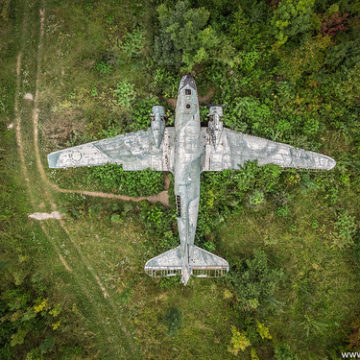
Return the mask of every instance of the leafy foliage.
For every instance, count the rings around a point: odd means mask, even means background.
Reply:
[[[106,62],[103,60],[99,61],[98,60],[95,64],[95,70],[99,72],[100,74],[105,75],[110,73],[112,69],[111,65]]]
[[[121,166],[117,165],[109,164],[104,166],[92,167],[90,171],[90,178],[100,185],[110,190],[117,190],[118,192],[132,196],[149,195],[160,192],[163,188],[163,175],[162,173],[149,170],[145,170],[141,172],[127,172],[123,170]]]
[[[131,32],[127,33],[123,38],[119,46],[122,51],[129,57],[139,57],[143,54],[142,53],[145,43],[145,33],[143,28],[136,28]]]
[[[136,93],[134,89],[134,85],[125,80],[123,80],[119,82],[118,81],[116,89],[114,89],[113,94],[114,100],[113,100],[116,105],[119,105],[123,107],[128,108],[131,106],[134,101],[136,97]]]
[[[264,193],[258,190],[255,190],[249,197],[249,201],[250,205],[257,206],[264,202],[265,196],[264,198]]]
[[[354,236],[357,230],[357,227],[355,222],[355,218],[345,211],[340,213],[335,224],[335,231],[333,234],[333,246],[339,248],[348,247],[354,245]]]
[[[152,106],[159,104],[159,100],[153,96],[148,98],[142,99],[137,100],[135,104],[131,115],[132,121],[129,127],[131,131],[145,130],[149,127],[151,123],[151,119],[150,115]]]
[[[287,344],[277,344],[275,347],[275,356],[276,360],[297,360],[298,358],[295,354],[291,352],[290,346]]]
[[[154,59],[161,65],[177,67],[183,64],[186,71],[191,71],[194,65],[208,60],[209,56],[209,50],[213,49],[217,46],[219,41],[213,28],[207,25],[210,13],[204,8],[192,9],[188,1],[178,1],[173,10],[168,8],[165,4],[160,5],[157,9],[160,25],[160,34],[155,38],[154,49]]]
[[[257,322],[257,330],[259,334],[262,339],[266,339],[271,340],[272,338],[269,328],[268,328],[262,323],[258,321]]]
[[[313,11],[315,0],[302,0],[298,1],[290,0],[282,0],[273,15],[272,23],[276,29],[275,35],[277,39],[277,45],[280,46],[286,43],[287,40],[303,34],[312,30],[315,30],[319,25],[319,20]]]
[[[274,270],[269,269],[268,262],[266,255],[261,249],[254,252],[254,258],[245,260],[236,266],[236,271],[232,272],[230,280],[237,295],[238,304],[240,311],[257,311],[260,307],[264,308],[264,304],[273,296],[276,286],[281,278],[282,276],[282,271]]]
[[[227,350],[236,356],[238,355],[239,351],[243,351],[251,345],[251,344],[246,335],[246,334],[236,329],[237,328],[233,326],[231,327],[232,335],[230,343]]]

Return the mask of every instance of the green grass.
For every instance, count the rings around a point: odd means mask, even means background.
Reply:
[[[254,211],[250,208],[246,210],[246,216],[241,218],[234,217],[230,223],[223,227],[224,231],[222,248],[226,251],[230,264],[250,256],[254,249],[263,248],[269,256],[272,265],[282,269],[285,275],[285,282],[275,291],[275,298],[282,303],[275,314],[267,318],[266,323],[274,337],[294,346],[294,350],[302,358],[320,358],[322,352],[316,353],[316,347],[330,347],[337,343],[339,335],[339,324],[349,324],[354,315],[354,311],[359,305],[359,301],[355,294],[359,291],[360,283],[351,249],[340,250],[332,247],[332,223],[336,215],[332,206],[324,206],[320,209],[313,205],[322,200],[300,190],[295,190],[289,203],[290,213],[286,218],[276,216],[274,201],[270,200],[259,211]],[[346,336],[346,331],[340,330]]]

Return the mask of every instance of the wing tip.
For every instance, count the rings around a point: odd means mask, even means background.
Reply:
[[[58,152],[54,152],[47,155],[47,159],[49,168],[56,168],[58,167],[57,164],[59,156],[59,154]]]
[[[336,161],[332,158],[327,156],[328,163],[326,167],[326,170],[332,170],[336,165]]]

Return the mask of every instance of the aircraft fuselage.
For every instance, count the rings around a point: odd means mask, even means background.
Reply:
[[[183,258],[182,281],[186,283],[192,272],[189,261],[192,257],[199,205],[200,189],[201,158],[200,135],[200,119],[198,97],[195,82],[191,76],[185,76],[180,83],[176,109],[175,124],[175,162],[174,171],[175,191],[177,211],[177,221]]]

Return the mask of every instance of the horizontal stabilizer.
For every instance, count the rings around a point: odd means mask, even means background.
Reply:
[[[228,262],[224,259],[207,251],[196,246],[195,245],[190,263],[190,267],[192,268],[192,275],[199,277],[220,277],[225,275],[229,270],[229,266]]]
[[[189,264],[184,264],[181,252],[181,246],[167,251],[149,260],[145,265],[144,271],[151,277],[164,277],[181,275],[183,283],[186,284],[190,276],[193,275],[197,277],[220,277],[225,275],[229,270],[229,263],[224,259],[196,246],[192,246],[191,254],[189,260]]]
[[[179,245],[178,247],[167,251],[149,260],[145,265],[144,271],[150,276],[155,277],[173,276],[181,275],[182,265],[181,250]]]

